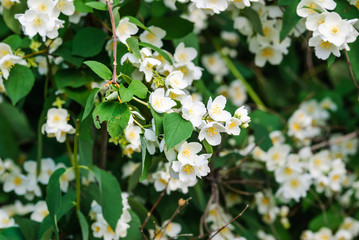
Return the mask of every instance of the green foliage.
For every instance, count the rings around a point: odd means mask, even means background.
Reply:
[[[141,59],[141,53],[140,53],[138,40],[136,38],[131,37],[130,39],[129,37],[126,41],[130,49],[136,58]]]
[[[167,60],[165,61],[168,61],[172,66],[173,64],[173,63],[171,59],[168,55],[168,54],[164,52],[164,51],[157,47],[151,44],[144,42],[140,42],[139,45],[144,47],[148,47],[157,52]]]
[[[130,20],[128,21],[136,25],[141,28],[150,32],[152,32],[142,23],[136,18],[132,16],[124,16],[126,17],[122,17],[123,20],[123,18],[127,18]]]
[[[243,15],[246,16],[253,26],[253,27],[259,34],[263,35],[262,23],[259,17],[257,12],[253,9],[248,7],[243,10]]]
[[[280,34],[280,41],[283,41],[287,36],[290,32],[295,26],[301,18],[296,14],[296,9],[299,2],[299,0],[293,0],[291,1],[290,1],[285,9],[283,16],[283,21],[282,28]]]
[[[90,114],[93,108],[94,104],[94,103],[96,96],[100,90],[100,88],[94,88],[93,90],[92,88],[91,94],[88,96],[85,107],[82,119],[83,120]]]
[[[55,171],[51,176],[49,180],[49,182],[46,189],[46,202],[49,213],[50,218],[55,232],[56,238],[59,239],[58,230],[57,224],[59,217],[58,217],[61,205],[61,199],[60,179],[61,175],[65,172],[65,168],[60,168]]]
[[[107,172],[95,166],[90,166],[89,168],[94,174],[96,178],[99,183],[100,189],[100,197],[101,201],[99,204],[101,205],[104,218],[114,231],[116,229],[117,223],[121,216],[122,212],[123,206],[122,202],[121,189],[117,180],[114,176]]]
[[[337,5],[334,11],[340,14],[340,16],[344,19],[351,19],[358,18],[359,16],[359,10],[354,6],[350,4],[349,3],[347,0],[337,0],[335,1]]]
[[[77,55],[83,57],[91,57],[95,56],[100,53],[105,43],[107,34],[99,29],[97,28],[91,27],[87,27],[79,30],[75,36],[72,43],[72,53],[73,55]]]
[[[169,113],[171,114],[166,115],[164,119],[164,136],[165,142],[167,146],[167,150],[171,149],[173,147],[179,143],[185,140],[186,140],[192,135],[193,129],[192,123],[188,121],[183,119],[181,115],[177,113]]]
[[[15,65],[12,69],[8,79],[4,82],[5,87],[8,95],[14,105],[21,99],[27,95],[31,90],[34,84],[35,80],[35,78],[32,72],[28,67],[21,65]]]
[[[351,51],[347,52],[350,62],[352,66],[353,73],[357,81],[358,81],[359,77],[359,55],[357,54],[359,51],[359,41],[355,41],[354,43],[349,44]]]
[[[15,3],[10,9],[6,9],[4,6],[2,16],[3,14],[3,18],[8,28],[12,30],[14,33],[19,34],[21,33],[21,26],[20,22],[16,19],[15,18],[15,14],[23,13],[27,7],[27,1],[25,0],[21,0],[20,3]]]
[[[165,30],[166,31],[166,35],[163,39],[171,40],[184,37],[193,31],[193,23],[185,19],[178,17],[155,17],[150,20],[147,25],[149,26],[153,25]]]
[[[131,216],[131,222],[129,223],[130,227],[129,227],[126,237],[122,239],[128,240],[141,239],[141,234],[139,228],[141,225],[140,219],[139,218],[133,211],[129,211]]]
[[[112,73],[110,69],[109,69],[103,64],[99,62],[95,61],[86,61],[83,63],[90,67],[92,71],[96,73],[100,78],[104,80],[108,80],[112,79]]]
[[[147,96],[148,88],[140,81],[136,79],[133,79],[131,83],[128,88],[128,90],[132,92],[133,94],[134,95],[142,99],[145,99]]]
[[[89,238],[89,227],[87,221],[85,217],[81,212],[82,211],[77,211],[77,215],[79,220],[82,234],[82,239],[84,240],[88,240]]]
[[[142,160],[142,170],[141,175],[139,180],[140,182],[146,179],[147,177],[148,172],[152,164],[152,157],[148,154],[147,153],[146,141],[143,135],[140,136],[141,140],[141,144]]]
[[[14,217],[16,223],[18,224],[21,231],[21,232],[26,240],[32,240],[37,238],[37,234],[40,224],[29,219],[23,217],[17,216]]]
[[[94,2],[88,2],[84,4],[94,9],[100,10],[102,11],[106,11],[107,9],[107,5],[105,3],[101,2],[92,1]]]
[[[8,44],[12,49],[13,50],[14,50],[20,47],[22,41],[19,35],[14,35],[16,34],[12,35],[11,35],[2,41],[4,43]]]
[[[94,80],[92,76],[88,74],[88,72],[76,70],[74,69],[65,69],[58,71],[56,75],[54,77],[56,84],[57,87],[60,88],[68,87],[77,88],[82,86]]]

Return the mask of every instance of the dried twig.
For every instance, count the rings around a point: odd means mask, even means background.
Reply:
[[[351,76],[352,79],[357,89],[359,89],[359,85],[355,78],[352,67],[347,51],[348,50],[344,50],[344,51],[346,58],[349,68],[349,69]]]
[[[311,149],[312,151],[325,147],[338,143],[342,141],[344,141],[357,137],[359,134],[359,130],[353,132],[343,136],[341,136],[337,138],[325,141],[312,146]]]
[[[117,62],[117,43],[116,28],[114,20],[113,11],[112,13],[112,8],[111,4],[109,0],[106,0],[108,8],[108,9],[110,16],[112,28],[113,38],[114,43],[113,44],[113,72],[112,83],[115,84],[116,84],[117,72],[116,74]]]

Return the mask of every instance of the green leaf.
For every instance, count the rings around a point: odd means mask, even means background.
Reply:
[[[139,48],[139,44],[137,39],[133,37],[126,39],[126,42],[128,45],[130,49],[136,58],[141,59],[141,54]]]
[[[91,68],[101,79],[108,80],[112,79],[112,73],[110,69],[105,65],[99,62],[95,61],[85,61],[84,64],[85,64]]]
[[[129,224],[130,226],[128,230],[127,229],[127,234],[125,238],[122,239],[127,240],[141,239],[141,233],[139,229],[140,225],[141,227],[141,222],[138,216],[131,210],[129,210],[129,212],[131,216],[131,220]]]
[[[33,221],[29,219],[18,216],[14,216],[14,217],[16,224],[18,224],[22,233],[26,240],[32,240],[37,238],[37,233],[40,226],[40,223]]]
[[[338,210],[338,212],[334,212],[330,210],[329,210],[325,212],[311,219],[311,220],[309,223],[309,229],[314,232],[318,231],[318,230],[324,226],[326,226],[331,229],[333,230],[337,228],[342,223],[343,219],[343,217],[339,214],[337,213],[341,212]]]
[[[145,99],[147,97],[147,93],[148,89],[145,84],[143,84],[140,80],[134,79],[136,80],[132,80],[132,81],[128,88],[133,94],[142,99]]]
[[[257,12],[252,8],[250,7],[245,7],[242,12],[245,17],[247,17],[250,22],[256,31],[257,32],[262,35],[263,35],[263,33],[262,24]]]
[[[328,60],[328,67],[329,69],[331,65],[335,62],[336,58],[336,56],[332,54],[331,54],[328,59],[327,62]]]
[[[90,94],[90,90],[87,88],[83,86],[79,88],[64,88],[65,92],[68,96],[69,98],[73,100],[79,104],[83,107],[85,107],[87,99]]]
[[[9,157],[13,159],[17,159],[19,154],[19,148],[18,143],[15,138],[15,134],[13,132],[9,127],[7,122],[4,118],[0,118],[0,133],[1,131],[0,138],[0,158],[5,158]]]
[[[359,41],[355,41],[354,43],[349,44],[350,49],[347,53],[350,60],[350,62],[352,66],[353,73],[355,77],[357,82],[359,82],[359,53],[358,55],[359,49]]]
[[[89,6],[85,5],[85,3],[91,1],[89,0],[76,0],[75,2],[74,0],[75,9],[77,12],[84,13],[92,13],[94,9]]]
[[[148,47],[157,52],[162,56],[164,57],[166,61],[168,61],[172,66],[173,64],[173,63],[170,57],[169,56],[169,55],[159,48],[151,44],[144,42],[139,42],[139,45],[144,47]]]
[[[83,119],[87,119],[86,118],[91,112],[93,108],[95,99],[97,95],[100,90],[100,88],[95,88],[93,89],[92,89],[91,93],[87,99],[83,115],[82,120],[83,121],[85,120]]]
[[[105,3],[101,2],[94,1],[92,2],[88,2],[84,4],[94,9],[100,10],[102,11],[106,11],[107,9],[107,5]]]
[[[38,239],[45,240],[52,239],[51,236],[52,236],[53,228],[53,224],[50,215],[47,215],[43,220],[40,225],[38,233]]]
[[[163,124],[164,118],[166,114],[167,113],[158,113],[154,110],[150,104],[149,103],[150,110],[152,115],[154,119],[155,125],[155,129],[156,135],[162,134],[163,132]]]
[[[280,41],[283,41],[287,36],[290,32],[296,25],[301,18],[297,15],[296,10],[297,6],[299,2],[298,0],[292,0],[285,9],[283,16],[283,21],[282,28],[280,32]]]
[[[90,166],[89,168],[94,174],[98,182],[99,182],[101,199],[101,204],[103,216],[104,218],[114,231],[116,229],[117,223],[121,216],[123,207],[122,200],[120,185],[115,177],[109,173],[95,166]]]
[[[19,35],[12,35],[8,37],[1,42],[8,44],[12,49],[13,50],[15,50],[21,46],[22,41]]]
[[[68,87],[77,88],[82,86],[90,82],[94,81],[94,78],[85,71],[81,71],[76,69],[62,69],[57,72],[54,77],[57,88],[62,89],[60,88]]]
[[[148,210],[140,203],[133,198],[129,196],[128,201],[128,202],[131,208],[131,211],[135,212],[138,217],[140,218],[140,222],[143,222],[147,216],[148,214]],[[145,228],[148,229],[153,229],[154,227],[154,223],[158,223],[157,219],[152,214],[150,217],[148,222]]]
[[[130,115],[130,112],[126,103],[112,102],[101,102],[95,109],[93,113],[93,117],[95,126],[100,129],[100,124],[104,121],[108,121],[112,120],[113,122],[114,123],[119,125],[114,127],[118,128],[116,129],[123,128],[122,130],[127,126]]]
[[[88,240],[89,236],[89,227],[86,219],[82,213],[80,212],[82,211],[77,211],[77,215],[79,220],[82,234],[82,239],[84,240]]]
[[[262,150],[266,151],[271,147],[273,146],[272,142],[269,136],[269,132],[270,133],[264,126],[253,122],[250,126],[254,131],[255,142]]]
[[[141,142],[142,160],[142,167],[141,176],[139,180],[141,182],[147,178],[147,175],[150,168],[152,164],[152,158],[149,154],[145,154],[147,153],[146,142],[146,141],[144,137],[145,136],[140,135]]]
[[[162,29],[166,31],[166,35],[163,39],[169,40],[178,39],[176,38],[181,38],[192,32],[193,32],[193,23],[187,20],[180,17],[160,17],[156,18],[153,18],[149,21],[147,25],[149,26],[153,25],[161,28]]]
[[[128,124],[128,123],[131,113],[126,103],[121,103],[119,109],[119,111],[122,113],[111,119],[108,123],[108,131],[111,137],[116,137],[123,133],[124,130]]]
[[[49,182],[46,188],[46,202],[49,213],[57,239],[59,239],[57,223],[58,221],[58,216],[61,205],[61,198],[60,179],[61,175],[65,172],[65,168],[61,168],[54,171],[49,180]]]
[[[129,89],[128,89],[122,84],[120,84],[119,92],[120,96],[122,102],[127,102],[131,100],[132,100],[133,96],[133,92]]]
[[[4,20],[9,29],[18,34],[21,34],[21,25],[19,21],[15,18],[15,14],[24,13],[27,8],[27,1],[25,0],[21,0],[20,3],[16,3],[9,9],[3,7],[3,14],[2,12],[3,18]]]
[[[92,122],[92,118],[88,117],[81,122],[79,129],[79,164],[87,166],[92,163],[93,156],[93,152],[94,138],[92,128],[93,124]]]
[[[250,115],[251,119],[251,123],[256,123],[261,125],[266,128],[268,132],[271,132],[275,130],[279,130],[283,128],[284,127],[282,122],[279,116],[275,115],[271,113],[260,110],[254,110]]]
[[[206,150],[206,152],[212,154],[213,152],[213,147],[204,139],[202,142]]]
[[[97,28],[91,27],[87,27],[79,30],[75,36],[72,43],[72,54],[84,57],[91,57],[95,56],[100,53],[103,48],[107,35],[106,33]]]
[[[131,16],[124,16],[126,17],[122,17],[121,19],[125,18],[129,18],[129,22],[130,22],[147,31],[151,32],[143,23],[136,18]]]
[[[351,19],[358,18],[359,16],[359,9],[349,3],[347,0],[336,0],[337,5],[335,9],[333,10],[336,12],[344,19]]]
[[[67,41],[63,43],[56,52],[59,56],[63,57],[65,61],[74,65],[77,67],[80,67],[83,61],[83,58],[75,56],[72,55],[72,45],[73,41]],[[75,2],[77,2],[76,0]]]
[[[21,65],[15,65],[10,72],[9,78],[5,81],[4,82],[5,88],[7,93],[13,104],[14,105],[21,99],[27,95],[31,90],[34,84],[35,78],[32,71],[28,67]]]
[[[141,167],[138,166],[135,171],[134,171],[132,175],[130,175],[128,181],[128,185],[127,192],[132,192],[134,188],[138,185],[142,170]]]
[[[171,149],[173,147],[179,143],[185,140],[186,140],[192,135],[193,129],[192,123],[183,119],[181,115],[177,113],[171,113],[167,115],[166,115],[164,119],[164,139],[167,146],[167,150]]]
[[[0,234],[0,240],[23,240],[24,238],[22,234],[21,233],[20,229],[17,227],[11,227],[9,228],[1,229]]]

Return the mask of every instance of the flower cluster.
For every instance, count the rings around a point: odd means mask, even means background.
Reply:
[[[335,55],[336,57],[340,57],[340,50],[350,51],[348,44],[354,42],[359,34],[353,25],[357,22],[357,19],[347,20],[343,19],[337,12],[329,12],[326,10],[334,10],[336,6],[336,2],[333,0],[328,1],[312,0],[302,0],[297,7],[297,14],[302,17],[306,18],[305,24],[307,29],[313,32],[313,36],[309,40],[309,46],[314,47],[316,56],[320,59],[328,59],[331,54]]]
[[[95,221],[91,226],[93,232],[93,236],[97,238],[101,238],[107,240],[114,240],[126,237],[129,226],[130,228],[129,223],[132,219],[130,212],[130,207],[128,203],[128,194],[124,192],[121,194],[122,198],[122,202],[123,206],[122,210],[122,214],[120,218],[117,223],[115,231],[114,231],[108,223],[107,223],[102,214],[102,207],[94,200],[91,205],[90,215],[91,219]]]
[[[23,14],[17,14],[15,17],[18,19],[22,26],[25,34],[32,38],[37,34],[39,34],[45,42],[46,37],[53,39],[57,37],[59,28],[63,28],[64,21],[59,19],[60,13],[70,16],[74,13],[75,9],[74,5],[73,0],[56,0],[58,1],[50,0],[28,0],[27,3],[29,9]]]

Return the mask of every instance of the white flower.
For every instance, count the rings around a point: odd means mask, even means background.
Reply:
[[[340,225],[339,229],[343,229],[349,231],[352,235],[353,236],[357,236],[359,233],[359,221],[351,217],[345,217],[344,222]]]
[[[52,108],[48,110],[47,117],[47,121],[42,127],[42,133],[47,133],[48,137],[56,137],[57,141],[60,142],[64,142],[66,139],[66,134],[68,133],[70,134],[75,133],[75,129],[69,124],[67,123],[68,119],[68,114],[67,110],[60,108],[59,109],[55,108]]]
[[[325,19],[328,14],[330,14],[327,12],[323,12],[325,13],[317,14],[313,14],[309,16],[306,20],[305,24],[307,29],[314,32],[318,30],[318,28],[321,24],[325,22]]]
[[[221,132],[225,132],[226,131],[224,127],[219,123],[215,122],[211,122],[202,127],[202,128],[200,131],[198,138],[201,142],[203,139],[207,139],[206,140],[210,145],[215,146],[219,145],[221,142]]]
[[[158,27],[152,26],[151,25],[148,29],[152,32],[146,31],[145,31],[141,34],[140,35],[140,39],[142,42],[146,42],[151,44],[159,48],[161,48],[163,45],[162,38],[164,38],[166,34],[166,31]]]
[[[0,70],[2,73],[2,77],[3,75],[4,79],[8,79],[11,69],[16,65],[14,64],[26,65],[26,61],[21,58],[21,57],[10,54],[7,54],[0,58]],[[6,54],[6,50],[2,50],[4,54],[5,52]]]
[[[15,222],[13,218],[9,218],[11,217],[4,211],[0,209],[0,229],[9,228],[15,226]]]
[[[75,10],[74,1],[72,0],[56,0],[56,4],[54,10],[55,14],[59,14],[59,12],[60,12],[68,16],[70,16],[74,14]]]
[[[60,189],[64,192],[68,192],[69,182],[74,180],[75,179],[75,175],[73,169],[70,170],[65,172],[61,175],[60,180]],[[67,167],[63,164],[62,163],[58,164],[56,168],[65,168]]]
[[[192,96],[187,96],[181,101],[182,105],[182,117],[186,120],[191,121],[193,127],[199,127],[202,123],[202,118],[206,111],[205,105],[202,102],[198,101],[193,101]]]
[[[339,47],[345,42],[347,37],[350,32],[352,27],[351,24],[341,18],[340,15],[334,12],[333,12],[326,14],[325,21],[321,24],[319,25],[318,30],[318,31],[321,35],[324,41],[328,41]]]
[[[331,229],[324,227],[322,227],[319,231],[314,234],[314,239],[333,239],[333,235]]]
[[[138,167],[139,167],[140,163],[136,163],[131,161],[129,161],[125,163],[122,168],[122,177],[120,178],[124,179],[132,175]]]
[[[186,141],[184,141],[178,148],[178,156],[177,154],[178,161],[179,161],[184,164],[186,162],[193,158],[202,150],[202,146],[201,144],[197,142],[193,142],[189,143]]]
[[[55,21],[54,19],[49,17],[48,13],[39,12],[35,10],[30,9],[25,12],[25,14],[19,14],[15,15],[15,18],[18,18],[19,21],[23,27],[24,33],[30,37],[31,38],[33,38],[38,32],[44,41],[46,39],[47,33],[55,28]]]
[[[238,80],[234,80],[230,85],[229,90],[228,88],[229,97],[232,103],[236,106],[240,106],[244,104],[244,103],[247,99],[247,94],[245,88],[241,82],[241,81]]]
[[[145,78],[147,82],[150,82],[152,80],[153,74],[153,69],[156,65],[157,66],[161,65],[161,61],[158,60],[154,58],[148,57],[144,59],[144,60],[141,64],[139,70],[140,72],[144,72],[145,74]]]
[[[149,98],[149,101],[154,110],[159,113],[163,113],[169,110],[176,105],[176,102],[171,99],[172,98],[166,97],[164,95],[164,90],[163,88],[159,88],[152,92]]]
[[[3,188],[4,192],[8,192],[13,191],[18,195],[23,195],[26,193],[27,181],[26,177],[23,175],[17,172],[13,172],[5,176]]]
[[[233,117],[231,118],[227,121],[225,126],[227,134],[234,135],[239,135],[240,133],[240,127],[239,127],[241,123],[241,121],[237,118]]]
[[[11,47],[7,44],[3,43],[0,43],[0,59],[6,55],[8,54],[13,55],[13,53]]]
[[[134,124],[129,124],[125,129],[124,131],[126,140],[136,148],[140,146],[141,144],[140,135],[142,132],[140,127]]]
[[[282,61],[283,57],[282,52],[278,49],[272,46],[263,46],[257,50],[255,58],[255,64],[260,67],[262,67],[265,65],[267,61],[271,64],[273,65],[277,65]]]
[[[285,201],[289,201],[289,200],[293,199],[298,202],[301,197],[305,197],[310,187],[311,183],[311,179],[309,174],[305,174],[301,175],[296,175],[284,182],[282,186],[278,189],[277,194],[279,196]]]
[[[283,166],[285,163],[287,158],[290,151],[290,146],[286,145],[275,145],[269,149],[266,155],[266,166],[269,171],[273,171],[279,167]]]
[[[321,1],[315,0],[303,0],[298,4],[297,9],[297,15],[301,16],[302,17],[307,17],[313,14],[317,14],[316,10],[323,12],[326,10],[318,4]],[[335,7],[331,9],[333,9],[336,7],[334,6]]]
[[[328,59],[331,53],[335,55],[336,57],[340,57],[340,52],[338,46],[329,42],[330,41],[324,41],[321,36],[313,36],[313,37],[309,39],[308,45],[315,48],[315,55],[320,59],[324,60]]]
[[[49,213],[47,206],[45,201],[38,201],[34,207],[34,212],[31,214],[30,219],[35,221],[38,222],[42,222],[43,220]]]
[[[186,63],[188,64],[178,65],[177,64],[176,70],[178,70],[182,72],[183,74],[183,79],[188,83],[186,84],[191,85],[193,81],[193,80],[197,80],[201,78],[202,74],[202,68],[195,66],[194,63],[190,62]]]
[[[253,28],[251,22],[245,17],[239,16],[234,19],[234,28],[236,29],[242,34],[246,36],[251,36],[253,33]]]
[[[330,164],[331,160],[329,151],[325,150],[318,153],[317,153],[310,158],[308,164],[308,168],[310,172],[310,174],[314,177],[318,177],[329,170],[330,168]]]
[[[36,63],[37,61],[38,68],[37,66],[39,74],[44,75],[46,75],[48,71],[48,69],[46,57],[42,56],[36,56],[35,59]]]
[[[202,58],[202,63],[209,73],[222,77],[228,74],[228,69],[226,64],[219,54],[217,52],[209,55],[203,55]]]
[[[54,1],[44,0],[28,0],[27,3],[28,7],[33,10],[36,10],[38,12],[47,13],[51,13],[54,7],[55,6]]]
[[[223,121],[223,122],[227,121],[231,118],[231,114],[228,111],[224,110],[226,103],[227,100],[226,99],[224,96],[220,95],[221,96],[217,96],[212,102],[212,98],[210,96],[208,103],[207,102],[207,107],[208,113],[211,118],[216,121]]]
[[[183,73],[180,71],[172,71],[167,77],[165,82],[167,87],[169,87],[169,86],[175,89],[183,89],[187,87],[188,85],[188,84],[183,78]]]
[[[238,118],[241,122],[241,127],[246,128],[249,126],[249,122],[251,121],[250,116],[249,118],[247,109],[243,108],[245,107],[243,106],[239,108],[235,111],[234,117]]]
[[[121,19],[116,29],[116,34],[120,41],[125,44],[127,45],[126,40],[137,33],[138,31],[138,27],[134,24],[130,22],[129,23],[129,18],[126,17],[126,18]]]
[[[177,64],[185,64],[192,61],[196,58],[197,54],[197,52],[195,48],[189,47],[185,47],[184,43],[182,41],[176,48],[174,55],[174,58]]]
[[[301,173],[302,171],[303,170],[299,167],[294,165],[293,166],[288,164],[276,169],[275,172],[275,177],[277,182],[282,183],[289,180],[294,176],[295,176]]]
[[[219,0],[215,1],[211,0],[192,0],[196,5],[197,8],[206,9],[214,10],[212,11],[215,13],[219,13],[222,11],[226,10],[228,6],[227,0]]]
[[[167,224],[167,227],[165,229],[165,234],[170,237],[173,238],[174,238],[181,232],[181,228],[182,229],[180,224],[178,223],[173,222],[167,223],[170,221],[168,220],[167,220],[163,222],[162,227],[165,227]]]

